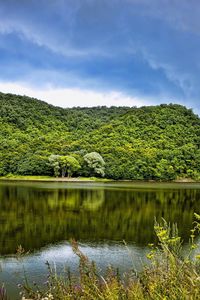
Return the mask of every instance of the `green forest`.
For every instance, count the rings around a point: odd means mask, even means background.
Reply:
[[[73,176],[83,176],[87,177],[91,176],[102,177],[118,180],[122,179],[137,180],[171,180],[189,178],[196,180],[200,180],[200,119],[192,110],[177,104],[164,104],[137,108],[133,107],[121,107],[65,108],[54,107],[42,101],[24,96],[0,93],[0,176],[5,176],[9,174],[24,175]]]

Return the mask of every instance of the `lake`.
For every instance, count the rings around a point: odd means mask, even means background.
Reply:
[[[118,267],[121,272],[131,268],[139,269],[146,261],[146,254],[149,250],[147,244],[155,241],[153,227],[155,218],[159,221],[163,218],[169,222],[176,222],[178,226],[180,235],[183,240],[183,246],[186,248],[194,218],[193,217],[194,212],[199,213],[200,201],[200,183],[149,183],[115,182],[100,183],[78,182],[0,182],[0,283],[4,282],[9,292],[11,299],[19,299],[17,284],[22,283],[26,275],[30,282],[44,283],[47,278],[47,268],[44,262],[48,261],[56,266],[58,272],[63,272],[65,266],[69,266],[72,271],[76,272],[78,261],[72,250],[69,242],[71,238],[75,239],[79,242],[81,250],[91,259],[96,261],[99,268],[103,272],[108,264]],[[15,256],[16,250],[20,245],[29,253],[20,259]],[[123,240],[127,243],[129,250],[124,246]]]

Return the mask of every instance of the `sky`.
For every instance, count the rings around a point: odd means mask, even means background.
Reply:
[[[179,103],[191,108],[196,112],[200,114],[200,0],[68,0],[0,0],[0,91],[31,96],[61,107],[108,105],[106,106],[132,106],[155,105],[162,103]]]

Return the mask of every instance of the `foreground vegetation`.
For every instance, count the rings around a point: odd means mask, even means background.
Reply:
[[[0,177],[9,174],[54,176],[56,169],[56,163],[49,163],[49,158],[56,157],[59,164],[58,177],[65,174],[72,175],[66,168],[67,161],[73,165],[73,176],[101,176],[105,174],[106,178],[116,179],[147,180],[172,180],[182,178],[191,178],[195,180],[200,179],[200,118],[190,110],[180,105],[162,105],[137,108],[121,107],[112,107],[78,108],[64,109],[52,106],[32,98],[0,93]],[[85,164],[88,153],[98,153],[103,159],[102,163],[103,169],[88,168],[89,164]]]
[[[190,240],[190,246],[187,253],[182,254],[181,244],[181,240],[178,235],[176,226],[174,225],[170,228],[164,220],[161,224],[155,223],[155,230],[158,241],[158,246],[150,245],[151,250],[147,256],[150,261],[149,265],[143,267],[142,271],[138,273],[132,270],[121,276],[118,271],[111,267],[108,268],[106,274],[103,276],[94,263],[89,261],[89,259],[80,251],[76,242],[72,241],[72,245],[73,249],[80,261],[79,276],[75,278],[70,272],[65,276],[58,276],[52,267],[48,263],[49,275],[48,280],[46,284],[46,288],[36,286],[33,288],[27,283],[21,287],[21,291],[22,299],[35,299],[40,300],[57,299],[61,300],[66,299],[83,299],[92,300],[96,299],[109,300],[121,299],[128,300],[146,300],[150,299],[154,300],[159,299],[174,300],[189,299],[193,300],[200,299],[200,255],[198,247],[195,243],[195,234],[200,231],[200,216],[195,213],[197,220],[194,227],[191,231]],[[6,294],[3,288],[0,299],[6,299]]]

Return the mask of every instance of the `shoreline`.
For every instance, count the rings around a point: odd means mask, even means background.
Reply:
[[[191,183],[200,183],[200,181],[187,178],[178,179],[170,181],[154,180],[131,180],[123,179],[117,180],[105,178],[88,177],[90,178],[84,177],[76,177],[66,178],[68,177],[62,178],[58,178],[46,176],[13,176],[15,175],[6,177],[4,176],[0,177],[0,182],[9,181],[27,181],[44,182],[78,182],[82,183],[86,182],[105,182],[105,183],[109,182],[113,183],[117,182],[138,183],[186,183],[184,184]]]
[[[62,178],[49,177],[41,176],[13,176],[11,177],[0,177],[0,182],[7,181],[27,181],[46,182],[112,182],[115,180],[103,178],[92,178],[76,177],[66,178],[68,177]]]

